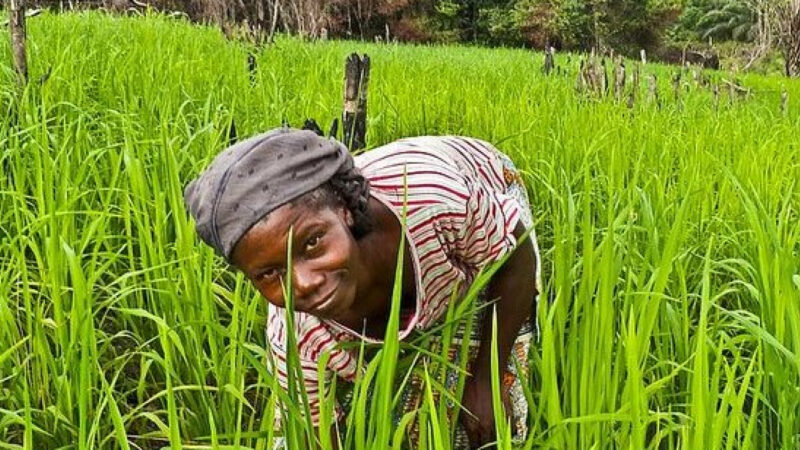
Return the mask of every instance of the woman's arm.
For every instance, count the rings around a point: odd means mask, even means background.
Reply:
[[[524,322],[530,319],[535,312],[533,308],[534,297],[538,294],[535,281],[536,266],[537,262],[534,248],[530,240],[526,239],[514,251],[507,261],[497,272],[487,287],[487,299],[496,299],[498,359],[500,370],[504,372],[513,345]],[[461,419],[472,445],[481,445],[494,439],[495,430],[492,406],[491,379],[492,310],[488,309],[484,317],[481,330],[481,343],[472,367],[471,376],[467,382],[461,404],[476,417],[463,414]],[[518,223],[513,234],[519,239],[525,234],[523,223]],[[503,400],[508,408],[507,399]],[[499,379],[503,380],[501,372]]]

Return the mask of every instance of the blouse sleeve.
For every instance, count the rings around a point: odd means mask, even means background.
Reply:
[[[498,192],[480,181],[468,183],[469,197],[465,206],[465,215],[463,227],[458,244],[452,247],[456,250],[454,256],[464,263],[477,269],[481,269],[485,266],[499,259],[514,248],[516,244],[516,239],[513,233],[520,216],[520,206],[514,198],[502,192]]]

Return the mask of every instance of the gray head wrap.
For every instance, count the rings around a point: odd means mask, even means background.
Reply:
[[[283,205],[320,186],[338,172],[353,169],[353,160],[346,147],[336,140],[318,136],[312,131],[281,128],[247,139],[228,148],[218,155],[206,169],[185,188],[184,197],[190,213],[196,221],[195,227],[200,237],[226,259],[230,259],[234,246],[247,231],[268,213]]]

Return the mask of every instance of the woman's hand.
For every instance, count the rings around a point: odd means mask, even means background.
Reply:
[[[498,367],[505,373],[510,353],[523,322],[536,313],[532,307],[537,294],[535,278],[537,259],[533,245],[528,241],[521,244],[494,276],[487,287],[487,299],[497,299],[494,309],[498,326],[496,339]],[[466,382],[461,404],[475,416],[474,418],[462,410],[460,419],[474,448],[495,440],[495,427],[491,388],[491,368],[493,315],[490,309],[483,319],[480,346],[477,354],[472,362],[471,370],[473,374]],[[506,389],[501,388],[501,398],[507,414],[512,414],[510,398]],[[519,239],[526,233],[521,221],[514,230],[514,235]]]
[[[462,406],[466,411],[462,410],[459,416],[472,448],[478,448],[495,440],[496,432],[492,399],[491,380],[486,380],[470,377],[465,384],[462,400]],[[510,398],[506,389],[501,388],[501,399],[507,415],[512,412]]]

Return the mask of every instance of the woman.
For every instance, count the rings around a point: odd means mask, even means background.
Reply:
[[[496,300],[498,353],[504,386],[502,394],[515,439],[525,438],[527,409],[520,382],[526,378],[534,303],[538,293],[539,258],[534,232],[517,247],[518,240],[533,226],[525,190],[511,162],[486,142],[464,137],[424,137],[404,139],[375,149],[353,158],[343,144],[308,131],[280,128],[236,144],[218,155],[206,170],[186,188],[185,198],[200,237],[243,273],[270,304],[267,334],[276,362],[273,372],[285,388],[286,330],[282,281],[291,279],[296,313],[294,330],[314,424],[318,424],[319,403],[317,359],[328,351],[327,374],[353,381],[358,374],[358,352],[338,344],[361,340],[380,343],[387,325],[402,229],[403,206],[407,204],[401,311],[400,340],[439,324],[451,298],[458,299],[482,268],[513,251],[482,293],[482,301]],[[495,439],[491,387],[491,314],[484,314],[472,335],[474,341],[461,405],[472,414],[460,414],[461,439],[476,447]],[[411,382],[403,397],[404,411],[419,405],[421,392]],[[293,274],[286,274],[287,243],[292,229]],[[343,398],[336,411],[342,418],[347,400]]]

